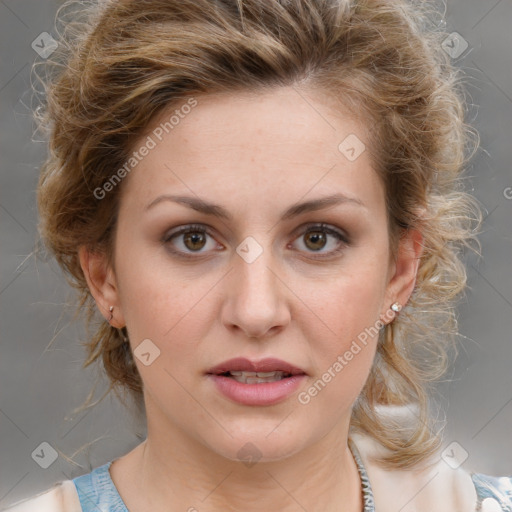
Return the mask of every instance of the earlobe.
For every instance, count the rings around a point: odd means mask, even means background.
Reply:
[[[383,318],[389,318],[390,314],[394,317],[407,303],[415,287],[417,274],[422,253],[424,248],[423,243],[423,237],[421,233],[418,229],[409,229],[400,240],[396,258],[393,265],[394,271],[387,285],[385,297],[384,310],[380,313]]]
[[[80,264],[90,291],[100,312],[111,325],[117,328],[122,328],[125,324],[120,303],[116,281],[114,273],[108,261],[107,255],[104,252],[92,251],[84,246],[79,248],[79,256]]]

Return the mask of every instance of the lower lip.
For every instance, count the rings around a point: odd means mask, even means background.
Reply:
[[[209,376],[213,381],[219,391],[225,396],[235,402],[246,405],[254,405],[258,406],[273,405],[286,399],[298,389],[306,375],[295,375],[278,381],[258,384],[247,384],[239,382],[232,378],[219,375],[214,375],[210,374]]]

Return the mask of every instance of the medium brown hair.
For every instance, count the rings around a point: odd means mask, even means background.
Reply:
[[[49,154],[41,172],[38,194],[41,235],[81,297],[79,307],[88,311],[89,324],[96,329],[87,343],[87,366],[100,359],[110,380],[110,390],[127,390],[139,405],[143,397],[143,385],[128,344],[123,343],[123,332],[96,318],[96,309],[79,263],[78,248],[82,245],[111,254],[122,182],[100,200],[94,194],[126,161],[135,142],[163,110],[192,98],[220,92],[267,91],[284,85],[323,92],[357,118],[365,120],[371,134],[367,146],[375,172],[383,179],[393,252],[400,234],[408,229],[419,228],[425,238],[414,293],[395,321],[381,329],[376,357],[368,379],[352,410],[351,429],[366,432],[391,451],[379,461],[386,467],[407,468],[439,449],[440,433],[434,431],[430,417],[430,383],[444,373],[457,331],[455,300],[466,285],[466,274],[461,257],[463,248],[472,246],[481,214],[477,202],[464,191],[462,173],[473,152],[467,151],[473,141],[475,152],[479,141],[478,133],[465,123],[465,94],[459,74],[441,44],[448,35],[440,21],[438,8],[430,1],[379,0],[118,0],[91,2],[67,2],[59,13],[59,47],[46,65],[45,96],[40,118],[49,131]],[[406,436],[379,414],[379,405],[415,406],[418,414]]]

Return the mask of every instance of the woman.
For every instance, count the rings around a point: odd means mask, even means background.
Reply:
[[[252,0],[125,0],[100,2],[83,23],[67,25],[60,47],[62,67],[49,82],[45,118],[50,128],[50,155],[43,169],[38,193],[42,234],[91,312],[98,311],[104,317],[90,343],[87,365],[101,358],[113,390],[126,390],[145,411],[148,438],[124,456],[19,504],[10,510],[117,511],[334,511],[512,511],[512,480],[466,472],[454,452],[442,453],[440,436],[429,416],[429,382],[443,374],[456,330],[454,300],[466,286],[460,251],[474,240],[479,211],[475,201],[459,187],[471,130],[464,123],[464,106],[456,72],[440,44],[446,36],[431,20],[432,4],[413,5],[402,0],[286,0],[271,2]]]

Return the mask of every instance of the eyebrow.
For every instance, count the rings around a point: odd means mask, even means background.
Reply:
[[[351,204],[366,208],[363,202],[357,198],[339,194],[336,194],[304,202],[291,205],[281,216],[281,221],[288,220],[301,214],[311,212],[317,211],[342,204]],[[232,215],[223,207],[219,205],[196,197],[176,195],[161,195],[149,203],[145,208],[146,211],[152,208],[158,204],[165,201],[169,201],[184,205],[204,214],[213,216],[230,221],[232,220]]]

